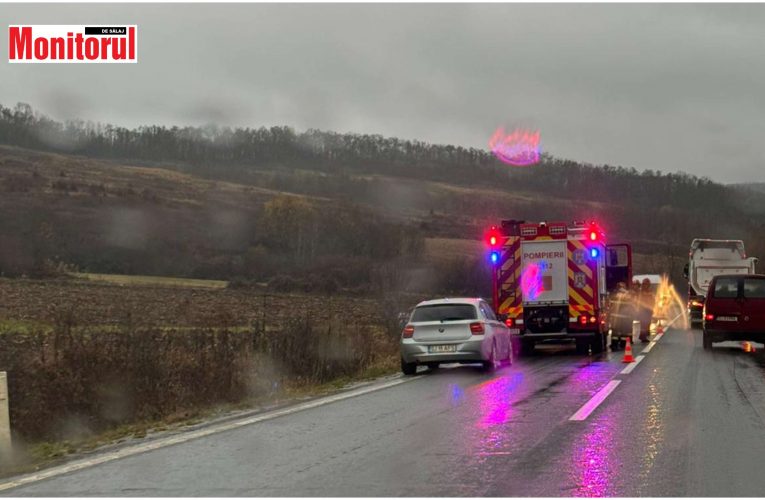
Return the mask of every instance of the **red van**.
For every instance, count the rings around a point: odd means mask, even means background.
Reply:
[[[765,274],[750,274],[746,275],[719,275],[714,277],[710,283],[703,311],[703,349],[710,349],[713,342],[719,342],[733,340],[744,340],[760,342],[765,342]]]

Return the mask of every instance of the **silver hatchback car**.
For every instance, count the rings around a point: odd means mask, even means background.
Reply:
[[[495,369],[503,362],[512,363],[513,352],[510,332],[504,323],[498,321],[492,310],[484,300],[477,298],[446,298],[421,302],[417,305],[402,332],[400,344],[402,373],[412,376],[420,363],[435,369],[440,363],[459,362],[457,363],[481,363],[486,371]]]

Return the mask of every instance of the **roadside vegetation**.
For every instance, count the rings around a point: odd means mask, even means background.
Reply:
[[[397,370],[398,306],[347,297],[342,300],[295,294],[264,295],[248,290],[147,285],[118,285],[104,282],[0,279],[0,295],[3,316],[20,318],[0,323],[0,370],[8,371],[13,435],[18,452],[18,463],[47,461],[117,439],[145,434],[149,430],[207,415],[212,409],[241,408],[324,390],[364,377],[387,374]],[[196,317],[186,312],[201,309]]]

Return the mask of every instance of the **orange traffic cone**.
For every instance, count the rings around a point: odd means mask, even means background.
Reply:
[[[635,361],[635,360],[632,354],[631,339],[630,337],[627,337],[627,341],[624,353],[623,360],[621,360],[625,363],[631,363]]]

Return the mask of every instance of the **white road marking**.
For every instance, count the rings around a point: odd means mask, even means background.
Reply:
[[[323,398],[230,422],[219,424],[142,444],[127,447],[111,452],[102,454],[89,459],[80,460],[45,470],[41,472],[20,477],[11,481],[0,483],[0,491],[14,488],[109,462],[115,460],[182,443],[284,416],[343,400],[396,386],[422,377],[413,376],[363,388]]]
[[[653,341],[651,342],[657,342],[662,338],[664,334],[659,334],[655,336]]]
[[[582,421],[586,419],[606,398],[621,382],[621,380],[611,380],[602,388],[586,403],[573,415],[568,419],[571,421]]]
[[[650,351],[656,344],[656,340],[652,340],[641,352],[641,354],[644,354],[650,352]]]
[[[621,371],[620,374],[625,375],[631,373],[635,368],[645,357],[644,355],[640,355],[636,357],[634,362],[630,364]]]

